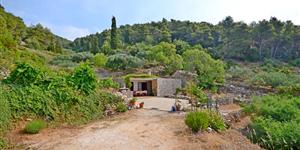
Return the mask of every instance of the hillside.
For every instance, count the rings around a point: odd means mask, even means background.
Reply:
[[[169,21],[165,19],[159,22],[154,22],[142,24],[126,25],[122,25],[117,29],[118,37],[118,48],[121,51],[126,51],[129,46],[133,46],[142,43],[148,45],[156,45],[162,42],[173,42],[177,47],[177,49],[188,44],[192,46],[199,45],[209,50],[207,51],[216,58],[233,59],[245,61],[261,61],[265,59],[277,59],[287,61],[300,57],[300,26],[294,24],[290,21],[283,22],[275,17],[270,18],[270,20],[262,20],[258,22],[254,22],[250,24],[246,24],[242,22],[235,22],[231,16],[227,17],[216,25],[204,22],[196,22],[172,20]],[[98,52],[102,53],[106,53],[110,42],[110,30],[104,30],[103,32],[94,34],[81,38],[77,38],[72,44],[72,48],[77,51],[89,51],[94,53]],[[180,54],[183,52],[179,51],[176,53]]]

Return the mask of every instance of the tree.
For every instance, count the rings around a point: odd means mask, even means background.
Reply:
[[[111,32],[111,38],[110,45],[113,50],[116,49],[118,44],[117,33],[116,19],[113,15],[112,19]]]
[[[184,69],[187,71],[193,72],[197,73],[198,85],[201,88],[206,88],[213,89],[224,83],[225,77],[225,73],[224,66],[222,62],[218,60],[214,60],[211,56],[202,50],[194,49],[193,50],[189,50],[185,52],[184,52],[183,56],[184,62]]]

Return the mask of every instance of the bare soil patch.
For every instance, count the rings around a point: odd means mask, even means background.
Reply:
[[[253,144],[244,136],[239,131],[239,129],[229,129],[222,133],[205,133],[192,134],[188,129],[184,123],[184,113],[171,113],[163,111],[140,109],[127,112],[116,116],[91,123],[82,127],[74,128],[69,128],[45,129],[40,134],[32,135],[26,135],[16,131],[12,132],[9,136],[15,142],[25,145],[22,149],[27,148],[46,150],[66,150],[89,149],[87,150],[110,149],[237,149],[250,149],[248,150],[260,149],[259,146]],[[241,125],[236,128],[242,127],[244,125]]]

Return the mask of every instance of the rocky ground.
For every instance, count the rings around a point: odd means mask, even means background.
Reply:
[[[16,130],[9,135],[9,139],[22,145],[15,149],[35,149],[48,150],[53,149],[60,150],[73,149],[71,150],[82,149],[92,150],[107,149],[234,149],[238,150],[241,149],[250,149],[248,150],[260,149],[260,147],[251,143],[246,137],[242,135],[241,130],[243,128],[250,122],[249,118],[243,118],[238,122],[231,125],[233,127],[222,133],[211,133],[203,132],[205,133],[192,134],[188,129],[184,123],[184,113],[171,113],[164,111],[142,109],[138,109],[98,121],[89,124],[79,128],[70,128],[44,129],[40,134],[32,135],[26,135],[21,133],[20,130]],[[223,109],[237,109],[238,106],[229,106]]]

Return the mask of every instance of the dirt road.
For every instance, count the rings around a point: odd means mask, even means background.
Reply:
[[[237,149],[248,149],[250,150],[259,149],[259,147],[250,143],[248,139],[235,129],[230,129],[223,133],[213,133],[191,134],[184,123],[184,114],[180,113],[170,113],[162,111],[141,109],[127,112],[126,113],[92,123],[80,128],[46,129],[39,134],[35,135],[14,135],[15,140],[26,145],[25,147],[29,147],[33,149],[50,150],[83,150],[118,149],[142,149],[160,149],[164,150],[173,149]]]

